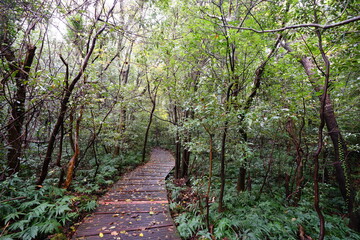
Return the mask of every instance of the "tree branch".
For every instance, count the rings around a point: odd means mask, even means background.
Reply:
[[[315,28],[320,29],[318,28],[324,29],[328,29],[344,25],[354,22],[358,21],[360,20],[360,16],[356,16],[356,17],[351,18],[343,21],[331,24],[325,25],[318,24],[314,23],[306,24],[300,24],[283,27],[284,28],[265,30],[258,30],[253,28],[239,27],[228,25],[221,25],[224,27],[233,28],[231,29],[247,30],[252,31],[258,33],[273,33],[280,32],[291,29],[304,28]]]

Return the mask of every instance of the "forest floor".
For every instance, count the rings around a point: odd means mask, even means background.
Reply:
[[[98,202],[99,205],[92,215],[84,219],[74,234],[73,239],[120,239],[124,240],[141,239],[163,239],[176,240],[180,239],[177,234],[174,224],[169,212],[167,193],[165,187],[165,178],[174,166],[174,159],[169,152],[156,147],[151,153],[149,162],[124,175]]]

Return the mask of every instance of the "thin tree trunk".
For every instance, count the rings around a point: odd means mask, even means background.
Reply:
[[[301,188],[302,188],[303,176],[303,157],[304,153],[301,146],[302,142],[302,131],[305,125],[305,120],[303,116],[300,128],[298,134],[296,134],[295,125],[294,127],[294,122],[290,117],[286,125],[286,129],[288,133],[291,138],[296,150],[296,156],[295,163],[296,161],[295,178],[295,191],[293,194],[289,194],[287,197],[289,200],[294,194],[294,204],[296,207],[301,198],[302,193]],[[304,106],[304,112],[305,110],[305,104]]]
[[[152,108],[150,113],[148,125],[147,126],[145,135],[144,140],[143,148],[142,153],[142,162],[145,162],[146,154],[146,150],[148,139],[149,133],[153,118],[153,115],[156,107],[156,103],[154,101],[152,107]]]
[[[209,135],[209,168],[208,183],[206,195],[206,221],[207,227],[209,232],[211,232],[210,223],[210,206],[209,202],[211,187],[212,181],[213,163],[213,135],[210,131],[210,130],[205,127],[204,127],[207,132]]]
[[[180,172],[181,154],[181,144],[180,140],[179,131],[177,126],[178,122],[178,118],[177,107],[175,104],[173,111],[174,111],[174,119],[176,127],[177,127],[176,132],[175,145],[176,149],[175,168],[175,178],[178,179],[180,178]]]
[[[142,153],[142,162],[145,162],[146,152],[147,143],[151,125],[152,123],[154,112],[156,108],[157,92],[160,83],[157,83],[159,84],[155,86],[154,91],[154,95],[153,97],[151,91],[150,87],[150,83],[148,79],[147,82],[148,93],[152,104],[152,108],[150,113],[149,120],[146,131],[144,139],[144,141]]]
[[[107,25],[105,25],[97,32],[92,40],[91,46],[86,56],[78,73],[72,81],[70,85],[66,88],[65,93],[61,102],[61,106],[60,111],[58,117],[51,134],[48,144],[46,153],[39,178],[36,185],[41,185],[46,178],[48,172],[48,168],[52,158],[52,154],[54,150],[57,135],[60,129],[60,128],[64,121],[66,112],[68,108],[68,103],[72,94],[73,90],[85,71],[91,56],[95,47],[96,41],[98,37],[105,29]],[[66,66],[67,64],[63,61]]]
[[[267,56],[266,58],[259,66],[256,70],[255,73],[254,81],[252,90],[250,94],[245,102],[243,107],[244,113],[240,115],[240,119],[239,120],[240,124],[242,123],[245,118],[246,113],[247,113],[251,106],[253,101],[255,98],[257,94],[257,92],[260,87],[261,82],[265,69],[266,66],[268,62],[273,56],[282,38],[282,35],[278,35],[278,36],[273,47],[270,52]],[[238,192],[246,190],[245,189],[246,169],[244,165],[240,167],[237,185],[237,190]],[[240,133],[243,139],[244,143],[248,142],[247,141],[247,135],[245,130],[244,129],[240,129]],[[245,159],[245,164],[247,160]]]
[[[183,178],[187,178],[189,173],[190,154],[190,153],[184,146],[183,148],[182,156],[181,173],[181,177]],[[190,142],[191,141],[190,137],[190,133],[188,132],[187,131],[187,135],[184,140],[184,143]],[[189,118],[189,111],[188,109],[185,113],[185,118]]]
[[[220,176],[221,184],[220,188],[219,201],[218,212],[223,212],[224,210],[223,204],[223,200],[225,188],[225,164],[226,146],[226,142],[228,127],[228,122],[229,121],[225,120],[223,133],[222,135],[221,150],[220,161],[221,165],[220,170]],[[228,88],[226,97],[225,108],[225,118],[228,113],[230,93],[230,92],[233,85],[232,83]]]
[[[64,179],[65,171],[61,164],[62,154],[63,150],[63,146],[64,130],[64,125],[62,124],[60,132],[61,136],[60,137],[59,152],[57,157],[56,166],[58,166],[60,168],[60,172],[58,186],[60,189],[63,184]]]
[[[66,178],[63,189],[68,189],[71,184],[72,180],[74,176],[74,170],[80,153],[79,140],[80,127],[80,123],[82,119],[83,112],[84,106],[82,106],[80,110],[80,114],[77,120],[76,121],[75,132],[74,145],[74,153],[72,157],[69,162],[67,172]]]

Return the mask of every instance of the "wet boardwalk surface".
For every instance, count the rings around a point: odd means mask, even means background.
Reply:
[[[167,195],[165,187],[165,178],[174,166],[174,159],[170,153],[158,148],[152,151],[151,156],[151,160],[146,164],[137,168],[133,171],[124,175],[121,180],[114,184],[113,188],[99,200],[99,206],[91,216],[84,219],[82,224],[78,228],[73,237],[74,240],[87,239],[108,239],[131,240],[147,239],[162,240],[181,240],[178,236],[172,219],[169,213]]]

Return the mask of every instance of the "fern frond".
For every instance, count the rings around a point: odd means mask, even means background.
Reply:
[[[51,234],[59,231],[61,225],[57,220],[53,219],[51,220],[49,220],[38,225],[39,227],[39,232],[43,234]]]
[[[22,232],[21,237],[24,240],[30,240],[36,238],[36,237],[39,233],[39,227],[35,225],[36,226],[30,226],[32,227],[28,228]]]
[[[15,213],[11,213],[7,215],[4,219],[6,225],[10,220],[15,220],[21,218],[19,217],[25,215],[24,213],[18,212],[13,212]]]

